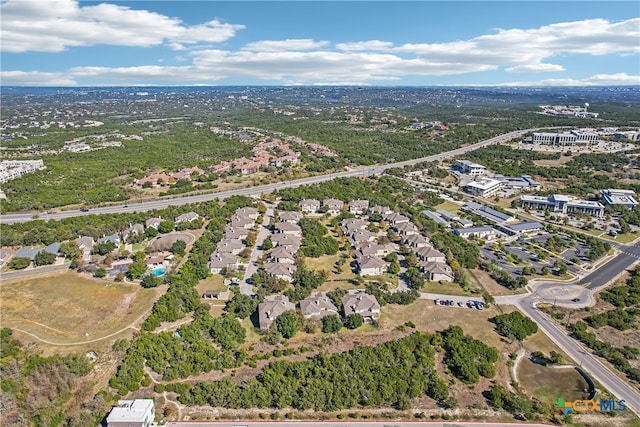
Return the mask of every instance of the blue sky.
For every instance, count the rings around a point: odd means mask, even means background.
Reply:
[[[355,85],[400,86],[477,85],[546,86],[579,85],[640,85],[640,6],[638,2],[594,1],[444,1],[360,1],[350,2],[328,1],[154,1],[0,0],[1,85],[69,85]]]

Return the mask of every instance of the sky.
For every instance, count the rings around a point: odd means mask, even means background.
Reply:
[[[0,84],[29,86],[232,85],[487,86],[573,86],[640,85],[640,2],[636,1],[356,1],[166,1],[0,0]]]

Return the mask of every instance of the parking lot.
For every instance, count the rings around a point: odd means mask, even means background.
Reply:
[[[482,300],[476,299],[471,299],[468,297],[452,297],[454,296],[444,299],[436,298],[434,301],[435,306],[436,305],[459,308],[467,308],[481,310],[485,308],[485,304]]]

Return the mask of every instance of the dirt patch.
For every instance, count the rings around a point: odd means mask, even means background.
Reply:
[[[550,405],[554,405],[561,396],[566,401],[582,399],[588,399],[588,385],[584,378],[578,373],[576,369],[571,367],[563,368],[559,368],[544,366],[535,363],[530,360],[527,355],[519,362],[517,371],[518,379],[521,385],[527,393]]]
[[[179,240],[183,241],[188,245],[192,243],[195,239],[195,237],[188,233],[173,233],[167,235],[156,237],[147,247],[147,252],[158,252],[165,251],[169,250],[174,243]]]
[[[479,269],[474,269],[472,270],[468,270],[472,279],[476,284],[477,286],[486,291],[491,295],[495,296],[508,295],[514,294],[508,289],[498,284],[494,279],[490,277],[488,273]]]

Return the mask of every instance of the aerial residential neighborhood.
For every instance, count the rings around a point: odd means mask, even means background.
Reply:
[[[640,425],[640,81],[638,77],[638,10],[635,2],[202,2],[145,2],[62,0],[55,2],[1,1],[0,186],[0,426],[205,427],[263,427],[560,426],[623,427]]]

